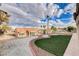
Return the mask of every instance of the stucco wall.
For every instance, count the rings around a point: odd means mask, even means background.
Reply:
[[[30,36],[30,33],[33,32],[36,34],[39,34],[39,29],[37,28],[16,28],[15,31],[16,36],[20,35],[18,34],[20,33],[24,33],[24,35],[29,36]]]

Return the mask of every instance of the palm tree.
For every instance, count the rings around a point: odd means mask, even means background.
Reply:
[[[47,19],[47,34],[49,34],[49,24],[50,16],[47,15],[46,17]]]
[[[52,16],[56,16],[58,11],[58,8],[57,11],[55,11],[50,13],[50,9],[53,8],[49,5],[51,4],[49,3],[46,4],[47,9],[47,13],[46,17],[47,21],[47,34],[49,34],[49,21],[50,21]],[[55,21],[57,22],[56,19]]]
[[[7,18],[9,17],[8,13],[2,10],[0,10],[0,24],[2,24],[2,22],[8,22],[9,19]]]
[[[49,11],[47,11],[46,20],[47,18],[47,34],[49,34],[49,24],[50,16],[48,15]],[[47,10],[48,10],[49,3],[46,4]]]

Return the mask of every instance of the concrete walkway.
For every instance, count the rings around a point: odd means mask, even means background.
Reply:
[[[77,34],[73,34],[73,35],[67,48],[65,52],[64,56],[79,56],[79,42]]]
[[[33,37],[23,38],[12,39],[3,43],[3,45],[1,42],[0,47],[0,55],[7,56],[32,56],[32,53],[29,46],[29,41],[34,39],[38,37],[36,36]]]
[[[16,38],[14,36],[6,35],[0,35],[0,41],[4,41],[5,39],[5,41],[11,39]],[[8,39],[6,39],[6,38],[7,38]]]

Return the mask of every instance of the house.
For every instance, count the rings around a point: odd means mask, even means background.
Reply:
[[[27,28],[15,28],[15,33],[16,37],[26,37],[30,36],[41,35],[42,33],[40,29],[38,28],[29,27]]]

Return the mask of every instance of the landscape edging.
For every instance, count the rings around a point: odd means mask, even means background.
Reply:
[[[33,55],[34,56],[55,56],[55,55],[48,52],[35,45],[35,41],[38,40],[38,39],[33,39],[35,40],[31,40],[29,43],[30,48]],[[39,39],[39,40],[40,40],[41,39]]]

